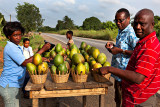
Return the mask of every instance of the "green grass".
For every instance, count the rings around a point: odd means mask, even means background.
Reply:
[[[39,35],[35,35],[31,37],[29,37],[30,41],[30,45],[35,53],[36,50],[37,52],[37,50],[39,46],[39,45],[44,43],[44,39]],[[8,39],[4,39],[6,40],[1,41],[3,40],[0,40],[0,45],[3,49],[7,43]],[[22,36],[21,41],[19,45],[23,45],[23,39],[27,37],[23,37]],[[0,50],[1,51],[2,51],[1,47]]]
[[[73,31],[73,35],[79,37],[90,38],[94,39],[109,40],[115,40],[118,33],[118,30],[117,29],[113,30],[105,29],[107,30],[101,30],[97,31],[93,30],[71,30]],[[61,30],[57,32],[56,33],[63,35],[65,35],[67,31],[68,30]],[[54,33],[56,32],[48,32],[50,33]]]

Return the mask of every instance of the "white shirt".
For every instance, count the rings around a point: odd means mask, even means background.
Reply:
[[[33,47],[28,46],[30,47],[26,48],[23,46],[21,46],[21,47],[23,51],[23,53],[25,57],[25,59],[27,59],[34,55],[32,48]]]

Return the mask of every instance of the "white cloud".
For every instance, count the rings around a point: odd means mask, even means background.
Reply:
[[[160,0],[153,0],[154,3],[159,3],[160,5]]]
[[[105,18],[105,14],[102,12],[94,12],[95,16],[102,18]]]
[[[85,5],[81,5],[77,8],[81,11],[86,12],[90,11],[89,10],[89,8]]]
[[[54,2],[53,5],[56,7],[64,7],[65,5],[65,3],[64,2],[56,1],[58,2]]]
[[[97,0],[102,3],[106,3],[119,4],[120,2],[120,0]]]
[[[75,0],[63,0],[68,3],[75,4]]]

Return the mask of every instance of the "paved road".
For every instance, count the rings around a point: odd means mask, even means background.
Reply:
[[[101,40],[90,39],[88,38],[73,37],[73,39],[76,45],[79,46],[80,46],[81,42],[83,41],[92,46],[93,46],[97,47],[100,51],[101,52],[105,53],[107,57],[107,59],[110,63],[112,55],[104,48],[106,47],[104,47],[107,41]],[[60,98],[58,99],[60,103],[60,107],[82,107],[82,97],[68,97],[66,98]],[[108,94],[104,96],[105,98],[105,107],[115,107],[114,96],[114,89],[112,85],[108,90]],[[87,96],[87,107],[98,107],[99,97],[97,96]],[[56,39],[66,44],[68,40],[67,40],[65,35],[52,34],[44,33],[43,34],[43,35],[47,35],[48,36]],[[114,80],[111,76],[111,82],[115,81]]]
[[[107,41],[105,40],[98,40],[86,38],[77,37],[73,37],[74,43],[79,47],[82,41],[86,42],[86,43],[99,49],[101,53],[102,52],[105,53],[107,57],[107,59],[110,63],[111,61],[111,59],[112,55],[106,50],[105,45]],[[61,41],[66,44],[68,40],[67,40],[65,35],[52,34],[44,33],[43,34],[54,38]]]

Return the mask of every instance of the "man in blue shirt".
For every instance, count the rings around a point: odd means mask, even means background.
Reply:
[[[125,70],[126,68],[130,57],[133,52],[134,48],[135,47],[138,40],[132,27],[130,23],[130,14],[128,10],[124,8],[120,8],[116,13],[115,18],[115,22],[119,30],[118,29],[118,34],[116,38],[116,44],[115,46],[112,42],[108,42],[105,47],[113,54],[112,59],[111,66]],[[122,105],[122,94],[121,83],[121,79],[119,77],[115,76],[112,73],[112,75],[115,79],[115,97],[116,107],[121,107]]]

